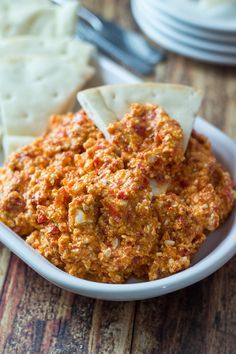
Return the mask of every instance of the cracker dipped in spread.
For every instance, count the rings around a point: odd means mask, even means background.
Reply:
[[[183,131],[180,124],[156,105],[133,104],[129,112],[120,120],[109,125],[110,141],[106,140],[84,111],[73,114],[51,116],[48,131],[31,143],[12,154],[5,165],[0,171],[0,219],[55,265],[75,276],[99,282],[124,283],[132,276],[143,279],[152,280],[168,276],[189,267],[192,258],[206,238],[208,232],[216,229],[224,221],[233,206],[232,183],[229,173],[225,171],[217,161],[206,138],[193,131],[185,154]],[[150,177],[160,184],[168,182],[168,188],[165,194],[154,195],[149,182]]]

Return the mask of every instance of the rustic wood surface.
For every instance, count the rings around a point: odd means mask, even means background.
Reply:
[[[1,293],[0,314],[0,353],[33,353],[110,353],[118,354],[122,353],[207,354],[232,354],[236,352],[236,257],[216,273],[199,283],[177,292],[155,299],[137,302],[112,302],[98,301],[69,293],[47,282],[2,246],[0,250],[0,289]],[[171,54],[166,62],[157,67],[154,80],[164,82],[168,81],[193,85],[205,90],[205,99],[202,109],[202,115],[232,137],[236,139],[236,70],[226,67],[212,66],[187,59]],[[137,29],[131,17],[128,0],[95,0],[93,1],[84,1],[85,5],[110,18]]]

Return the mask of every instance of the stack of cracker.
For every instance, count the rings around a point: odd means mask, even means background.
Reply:
[[[30,0],[10,1],[3,0],[0,4],[0,109],[2,139],[5,159],[13,151],[30,142],[47,128],[48,120],[51,114],[64,113],[73,108],[77,91],[89,80],[94,73],[94,68],[89,64],[94,48],[89,44],[75,39],[71,36],[75,32],[76,20],[76,15],[79,5],[77,1],[69,1],[62,7],[58,7],[45,0]]]

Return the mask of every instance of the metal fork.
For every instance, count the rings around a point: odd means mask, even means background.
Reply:
[[[136,71],[144,75],[153,73],[154,65],[166,59],[166,54],[161,50],[151,45],[140,35],[133,31],[123,28],[114,22],[109,21],[85,8],[81,7],[78,12],[78,16],[81,21],[78,21],[76,33],[78,35],[83,39],[91,42],[108,55],[121,62],[127,65]],[[69,0],[52,0],[52,2],[58,5],[63,5]]]

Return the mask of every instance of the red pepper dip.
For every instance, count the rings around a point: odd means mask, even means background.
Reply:
[[[130,111],[122,120],[110,125],[108,130],[112,138],[107,142],[101,133],[83,111],[73,114],[51,116],[48,131],[29,145],[22,148],[11,155],[4,167],[0,168],[0,219],[22,237],[52,263],[74,276],[100,282],[117,283],[124,283],[131,277],[152,280],[164,277],[180,271],[190,266],[192,258],[204,241],[209,231],[215,230],[225,219],[231,210],[233,204],[232,183],[229,173],[224,170],[214,157],[208,140],[203,136],[193,131],[185,154],[183,148],[183,131],[177,122],[171,118],[159,106],[133,104]],[[169,189],[164,193],[157,195],[152,190],[150,179],[155,179],[158,184],[167,184]]]

